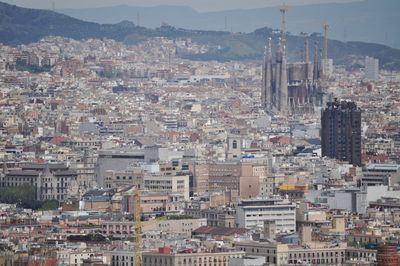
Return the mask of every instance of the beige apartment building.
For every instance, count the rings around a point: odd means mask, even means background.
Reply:
[[[209,252],[183,253],[179,253],[173,252],[170,248],[164,247],[165,248],[160,248],[158,252],[153,252],[143,253],[143,266],[201,266],[205,265],[210,266],[228,266],[230,258],[242,258],[246,253],[242,251],[237,251],[215,252],[217,253]]]
[[[197,191],[199,192],[219,190],[230,191],[239,191],[241,198],[249,198],[256,197],[263,194],[263,188],[264,190],[263,182],[269,174],[270,170],[269,162],[268,158],[243,158],[238,161],[216,162],[203,163],[192,167],[194,175],[194,183]],[[205,185],[207,182],[208,186]]]
[[[306,265],[343,265],[348,261],[352,261],[359,260],[365,262],[373,262],[376,257],[376,250],[360,248],[349,247],[345,244],[341,244],[337,246],[329,246],[329,244],[320,242],[310,242],[307,247],[296,245],[281,244],[276,242],[268,242],[249,241],[245,242],[236,242],[235,244],[236,250],[245,251],[246,255],[265,256],[266,258],[267,265],[274,265],[278,266],[283,265]]]
[[[183,195],[185,200],[189,200],[189,175],[172,175],[152,174],[148,174],[144,176],[143,184],[145,190],[151,192],[161,192],[174,193],[178,193]]]
[[[192,231],[202,226],[205,226],[207,223],[206,219],[202,218],[203,219],[193,219],[171,220],[151,220],[142,222],[142,228],[143,232],[157,231],[161,231],[168,234],[181,234],[190,237]],[[134,223],[130,221],[103,221],[101,225],[101,229],[103,234],[109,235],[120,236],[132,236],[134,233]]]
[[[100,254],[97,252],[93,250],[89,249],[79,249],[73,250],[63,249],[65,250],[61,250],[57,251],[57,258],[59,262],[59,265],[79,266],[83,264],[83,261],[94,257],[99,258],[101,258],[102,262],[102,263],[109,264],[111,261],[111,256],[107,255]]]
[[[133,169],[120,171],[110,170],[106,171],[104,182],[105,186],[106,189],[111,188],[115,188],[134,185],[136,186],[137,184],[140,188],[141,187],[143,182],[143,171],[139,168],[135,168]]]

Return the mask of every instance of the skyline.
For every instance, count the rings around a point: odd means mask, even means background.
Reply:
[[[239,9],[253,9],[265,7],[278,6],[284,3],[290,6],[297,6],[317,4],[336,3],[343,3],[363,1],[364,0],[297,0],[288,0],[284,1],[280,0],[250,0],[245,3],[240,0],[229,0],[229,6],[227,6],[224,0],[205,0],[201,1],[191,0],[151,0],[147,1],[139,0],[86,0],[82,1],[74,0],[67,1],[57,0],[52,1],[50,0],[37,0],[32,3],[32,1],[26,0],[3,0],[2,2],[29,8],[48,9],[53,9],[53,2],[55,9],[68,9],[93,8],[113,6],[124,5],[148,7],[164,5],[179,6],[188,6],[200,12],[208,12]]]
[[[400,132],[400,36],[397,29],[400,0],[250,0],[187,0],[80,0],[8,0],[16,5],[0,2],[0,251],[0,265],[143,266],[337,265],[400,266]],[[63,9],[76,6],[83,9]],[[395,49],[384,44],[395,44]]]

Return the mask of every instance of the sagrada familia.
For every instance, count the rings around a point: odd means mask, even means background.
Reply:
[[[322,78],[328,77],[332,67],[332,59],[328,59],[327,54],[327,32],[328,24],[324,24],[325,33],[323,54],[321,60],[319,60],[319,48],[315,45],[313,64],[310,60],[309,43],[309,39],[308,35],[304,34],[304,57],[302,62],[288,63],[287,58],[285,31],[285,14],[288,8],[284,5],[280,10],[282,13],[282,27],[275,58],[275,62],[273,62],[272,49],[272,41],[270,37],[265,48],[264,60],[262,74],[262,81],[261,100],[262,108],[268,113],[273,114],[288,115],[295,112],[312,112],[315,106],[321,106],[322,102],[322,92],[320,82]]]

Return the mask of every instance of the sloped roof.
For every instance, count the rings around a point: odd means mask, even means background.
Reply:
[[[67,138],[62,136],[56,136],[52,138],[49,142],[51,144],[56,145],[60,145],[60,143],[66,140],[67,140]]]

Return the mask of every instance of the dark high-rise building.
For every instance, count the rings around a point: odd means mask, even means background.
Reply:
[[[327,103],[327,107],[323,110],[321,118],[321,124],[322,128],[321,132],[322,150],[322,156],[326,156],[331,158],[335,158],[339,160],[346,161],[354,165],[361,166],[361,111],[354,102],[339,101],[335,99],[335,101]]]

